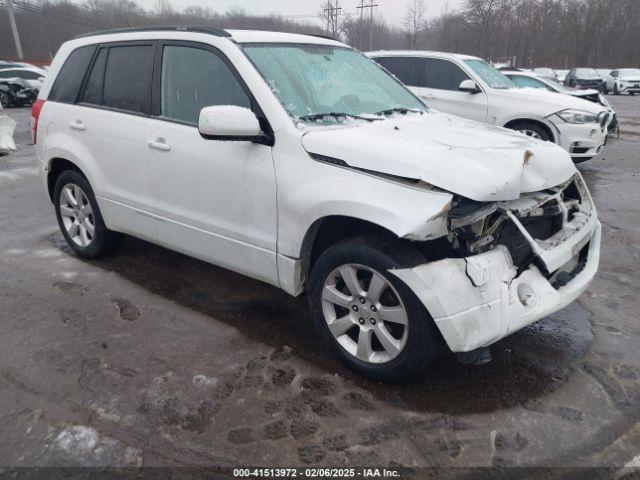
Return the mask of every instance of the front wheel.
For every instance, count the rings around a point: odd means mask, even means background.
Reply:
[[[613,94],[617,96],[618,95],[620,94],[618,88],[617,84],[615,84],[614,83]]]
[[[533,138],[545,141],[553,141],[553,140],[546,129],[535,123],[529,122],[522,122],[515,125],[511,128]]]
[[[89,258],[97,258],[112,252],[119,246],[121,239],[121,234],[108,230],[105,225],[91,186],[84,176],[74,170],[67,170],[62,173],[57,180],[54,189],[54,204],[59,227],[67,243],[78,256]]]
[[[418,373],[435,358],[439,337],[432,319],[424,306],[407,285],[388,270],[392,269],[407,268],[421,262],[416,253],[408,250],[400,242],[373,237],[360,237],[334,245],[324,252],[316,262],[311,271],[309,287],[309,300],[312,319],[317,331],[332,351],[347,367],[364,376],[379,381],[395,381],[413,376]]]

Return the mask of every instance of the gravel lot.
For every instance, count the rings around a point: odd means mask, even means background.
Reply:
[[[634,459],[640,466],[640,271],[640,97],[610,97],[621,118],[621,139],[612,138],[603,155],[579,166],[593,192],[604,228],[601,268],[595,282],[579,302],[494,346],[492,363],[482,367],[458,365],[452,355],[441,358],[422,378],[401,385],[382,385],[363,380],[347,372],[321,349],[310,328],[305,298],[293,299],[273,287],[131,238],[117,255],[92,263],[73,257],[58,231],[53,210],[38,174],[29,135],[29,109],[6,110],[19,124],[16,134],[19,151],[0,160],[0,465],[235,466],[365,465],[370,466],[605,466],[619,469]]]

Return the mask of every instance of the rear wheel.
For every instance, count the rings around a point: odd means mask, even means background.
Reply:
[[[614,95],[618,95],[620,94],[618,88],[617,84],[614,84],[613,93]]]
[[[538,124],[531,122],[521,122],[509,127],[514,130],[519,131],[530,137],[541,140],[546,141],[553,141],[553,138],[549,134],[547,130]]]
[[[112,252],[120,245],[122,234],[108,230],[105,225],[98,206],[92,189],[85,177],[75,170],[67,170],[62,173],[57,180],[54,189],[54,204],[59,227],[66,241],[77,255],[87,258],[97,258]]]
[[[324,252],[316,262],[311,272],[309,288],[309,299],[312,318],[317,331],[335,355],[350,368],[363,376],[380,381],[395,381],[415,375],[423,369],[436,355],[439,337],[434,324],[426,309],[409,287],[388,270],[408,267],[420,262],[414,253],[395,240],[385,240],[375,237],[359,237],[335,245]]]

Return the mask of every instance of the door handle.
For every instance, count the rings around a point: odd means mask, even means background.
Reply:
[[[71,122],[70,121],[69,127],[70,125],[70,128],[78,131],[82,131],[86,130],[86,128],[83,124],[81,120],[76,120]]]
[[[165,143],[165,140],[162,138],[158,138],[154,140],[150,140],[148,143],[148,147],[151,148],[162,151],[171,151],[171,146]]]

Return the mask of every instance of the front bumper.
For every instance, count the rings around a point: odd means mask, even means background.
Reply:
[[[611,115],[604,125],[597,124],[593,123],[589,124],[574,124],[568,123],[559,118],[550,117],[549,120],[556,129],[559,145],[570,153],[572,158],[591,158],[601,153],[605,144],[609,126],[613,119]]]
[[[536,251],[538,260],[519,273],[506,246],[500,245],[489,252],[464,258],[450,258],[408,269],[390,270],[408,285],[423,303],[431,315],[452,352],[466,352],[489,345],[563,308],[578,298],[588,287],[597,272],[600,254],[601,226],[593,208],[590,215],[581,215],[548,241],[529,240]]]
[[[626,84],[621,84],[619,90],[619,92],[624,94],[633,92],[634,93],[640,93],[640,82],[637,82]]]

